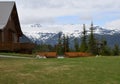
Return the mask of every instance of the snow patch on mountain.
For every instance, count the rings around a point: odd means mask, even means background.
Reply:
[[[44,41],[45,43],[45,40],[51,39],[55,37],[57,33],[58,34],[59,32],[63,32],[63,34],[68,35],[70,37],[81,37],[82,35],[83,27],[84,26],[80,24],[76,24],[72,25],[74,24],[59,25],[45,25],[35,24],[32,24],[28,25],[23,25],[22,28],[23,33],[29,38],[33,40],[34,41],[38,40],[40,41]],[[105,28],[100,27],[96,25],[94,27],[94,33],[96,34],[105,35],[109,34],[107,35],[112,35],[117,32],[118,34],[120,31],[120,30],[118,31],[119,30],[115,31],[117,30],[112,30]],[[90,25],[86,25],[86,30],[89,35],[90,32]]]

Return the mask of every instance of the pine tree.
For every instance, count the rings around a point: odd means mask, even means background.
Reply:
[[[95,37],[93,32],[94,30],[93,23],[91,23],[90,34],[88,40],[88,52],[89,52],[95,55],[98,54],[97,45]]]
[[[118,56],[120,52],[119,49],[119,45],[117,44],[114,45],[113,54],[114,56]]]
[[[79,46],[78,39],[76,37],[74,40],[74,47],[76,52],[80,51],[79,50]]]
[[[66,41],[66,52],[69,52],[70,51],[69,46],[69,38],[67,34]]]
[[[58,35],[58,44],[61,45],[62,43],[62,38],[61,40],[62,32],[59,32]]]
[[[62,32],[59,32],[58,34],[58,38],[57,51],[58,55],[62,55],[63,53],[62,39],[61,36],[62,36]]]
[[[64,34],[63,36],[63,44],[64,48],[63,46],[63,51],[66,52],[66,38]]]
[[[88,48],[86,40],[87,39],[87,35],[86,37],[87,33],[85,28],[85,24],[83,24],[83,30],[82,34],[83,34],[81,43],[80,48],[81,53],[82,52],[86,52]]]
[[[100,54],[104,56],[108,56],[111,55],[111,50],[109,46],[108,48],[107,42],[104,38],[102,41],[102,44],[104,45],[102,45]]]

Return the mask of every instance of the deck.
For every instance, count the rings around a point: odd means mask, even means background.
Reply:
[[[29,50],[28,51],[33,49],[34,48],[34,44],[32,43],[0,43],[0,51],[22,51],[27,50],[25,51]]]

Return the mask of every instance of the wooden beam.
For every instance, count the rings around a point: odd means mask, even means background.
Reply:
[[[2,32],[2,42],[4,42],[4,31],[2,30],[1,34]]]

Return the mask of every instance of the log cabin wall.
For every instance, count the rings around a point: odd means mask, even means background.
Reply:
[[[2,30],[0,30],[0,44],[2,41]]]
[[[15,26],[15,22],[11,16],[10,17],[5,29],[4,30],[4,42],[7,43],[17,43],[19,41],[19,37],[18,37],[16,29],[18,28],[14,28],[17,26]]]

